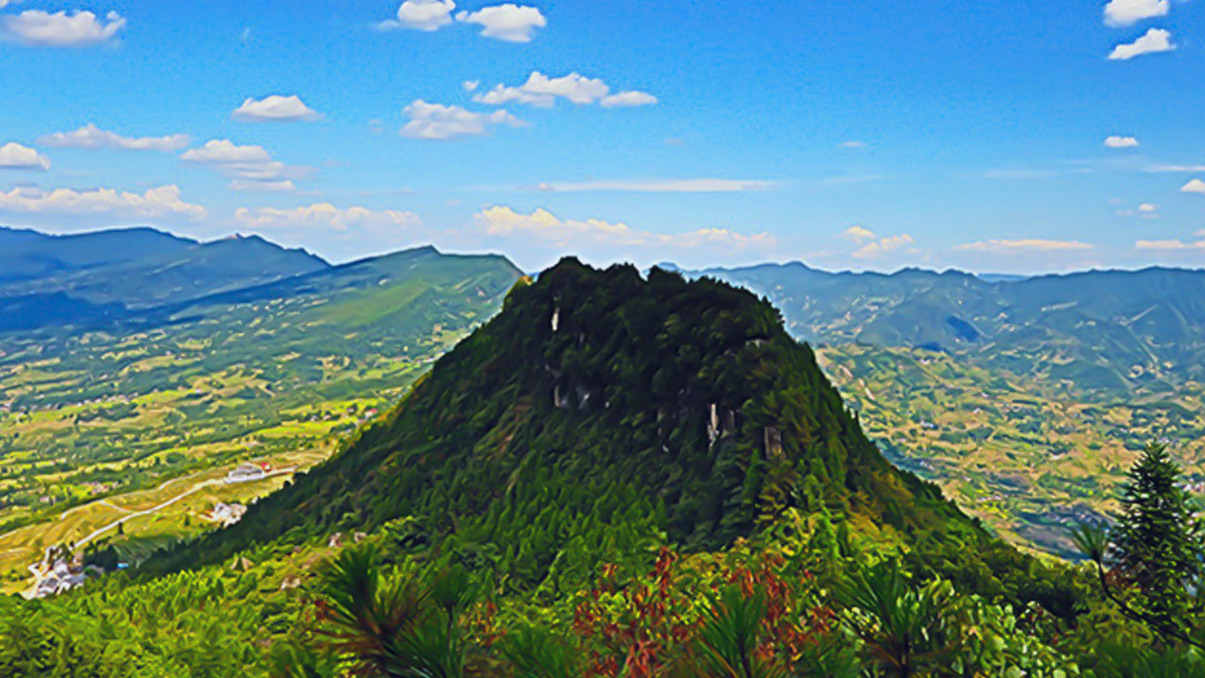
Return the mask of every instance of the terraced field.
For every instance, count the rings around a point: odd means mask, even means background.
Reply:
[[[946,493],[964,509],[1016,543],[1063,555],[1074,555],[1066,531],[1072,523],[1114,510],[1117,486],[1143,446],[1159,439],[1170,443],[1196,493],[1205,488],[1205,388],[1195,382],[1182,385],[1173,396],[1144,395],[1115,400],[1087,399],[1058,383],[976,367],[963,358],[930,351],[846,345],[820,350],[825,370],[860,413],[862,424],[892,461],[942,485]]]

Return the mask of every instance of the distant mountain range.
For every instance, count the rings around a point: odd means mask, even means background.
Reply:
[[[89,324],[118,318],[137,311],[188,301],[216,293],[259,285],[332,268],[325,260],[301,250],[284,249],[257,236],[230,238],[204,243],[141,227],[70,235],[49,235],[32,231],[0,228],[0,331],[30,329],[67,324]]]
[[[939,273],[909,268],[893,274],[867,273],[829,273],[795,263],[689,272],[693,276],[706,275],[746,287],[766,297],[782,311],[793,335],[816,344],[854,343],[877,346],[915,348],[960,355],[980,364],[1090,393],[1167,393],[1186,381],[1205,381],[1205,271],[1159,268],[1130,271],[1093,271],[1019,279],[984,278],[956,271]]]

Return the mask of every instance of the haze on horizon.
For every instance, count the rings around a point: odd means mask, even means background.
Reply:
[[[1030,1],[974,10],[948,2],[761,5],[620,0],[605,4],[429,0],[284,3],[217,0],[203,6],[142,0],[0,1],[0,223],[62,233],[141,223],[202,240],[249,232],[338,261],[430,243],[449,252],[499,252],[531,271],[573,253],[592,263],[671,261],[688,268],[799,260],[824,270],[895,270],[908,266],[981,272],[1038,273],[1101,267],[1198,266],[1205,258],[1205,89],[1193,87],[1205,62],[1205,6],[1181,0],[1116,0],[1065,7]]]

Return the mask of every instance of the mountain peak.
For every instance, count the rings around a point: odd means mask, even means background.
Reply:
[[[223,557],[249,544],[256,534],[329,529],[344,511],[362,517],[365,529],[407,514],[416,517],[433,540],[482,540],[508,549],[509,520],[530,520],[507,510],[517,502],[555,504],[567,523],[548,532],[568,544],[582,526],[606,523],[609,510],[632,510],[646,528],[688,548],[717,548],[754,532],[759,519],[797,501],[814,508],[824,502],[903,532],[937,521],[952,521],[973,532],[972,526],[934,488],[892,467],[863,433],[817,365],[811,349],[790,339],[775,308],[748,292],[709,278],[691,281],[654,267],[644,278],[633,265],[616,265],[601,271],[566,257],[531,282],[515,285],[502,312],[445,355],[386,420],[362,434],[354,445],[282,492],[258,503],[239,524],[164,562],[178,566]],[[547,563],[512,575],[532,584]]]

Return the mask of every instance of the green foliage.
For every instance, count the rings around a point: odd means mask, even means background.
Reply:
[[[1131,480],[1121,497],[1122,513],[1118,517],[1113,541],[1115,569],[1142,590],[1145,614],[1159,628],[1178,628],[1191,603],[1189,590],[1198,588],[1201,574],[1203,551],[1200,525],[1195,518],[1188,494],[1180,487],[1181,471],[1171,459],[1165,445],[1151,444],[1130,472]]]
[[[787,674],[758,657],[756,652],[761,642],[762,624],[767,612],[767,603],[763,592],[757,591],[747,597],[738,586],[729,586],[722,591],[705,612],[704,620],[697,641],[698,666],[694,671],[698,677],[731,678],[781,678]]]

